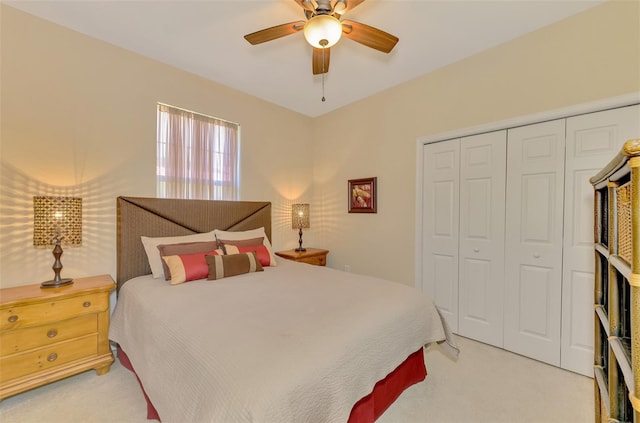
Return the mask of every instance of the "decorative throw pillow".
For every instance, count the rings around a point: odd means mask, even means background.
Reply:
[[[165,256],[161,258],[166,262],[171,274],[170,284],[175,285],[190,281],[207,278],[209,271],[208,265],[206,257],[211,257],[219,255],[218,251],[209,251],[200,253]]]
[[[255,238],[263,237],[263,244],[269,252],[270,258],[269,266],[276,266],[277,264],[275,255],[272,250],[272,247],[267,237],[263,226],[256,229],[244,231],[224,231],[216,229],[214,232],[215,238],[221,240],[229,240],[233,241],[254,239]]]
[[[218,248],[223,249],[225,244],[229,245],[240,246],[246,246],[263,245],[264,237],[259,237],[255,238],[238,240],[225,240],[217,238]]]
[[[187,254],[203,253],[216,250],[218,249],[218,243],[215,241],[206,241],[202,242],[193,242],[173,244],[163,244],[156,246],[159,252],[161,257],[168,256]],[[170,270],[165,261],[163,259],[162,263],[165,280],[171,280],[171,275]],[[223,255],[222,250],[217,254]]]
[[[163,273],[162,259],[158,251],[157,246],[163,244],[172,244],[190,242],[211,241],[215,241],[214,231],[204,233],[200,233],[191,235],[168,237],[151,237],[141,236],[141,241],[146,252],[151,271],[154,278],[159,278],[163,276],[164,272]]]
[[[256,254],[258,260],[263,267],[271,266],[271,257],[269,252],[266,247],[267,246],[261,245],[237,246],[236,245],[224,243],[222,250],[225,255],[233,255],[252,252]]]
[[[248,253],[229,255],[206,255],[205,258],[208,265],[208,275],[207,279],[211,280],[215,280],[247,273],[263,271],[263,267],[261,265],[254,252],[248,252]]]

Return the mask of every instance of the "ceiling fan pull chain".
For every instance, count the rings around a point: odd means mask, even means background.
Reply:
[[[327,45],[327,41],[326,40],[322,40],[319,42],[323,45],[322,54],[322,65],[323,63],[322,73],[321,78],[322,76],[322,102],[325,102],[324,89],[324,83],[326,70],[325,65],[325,46]]]

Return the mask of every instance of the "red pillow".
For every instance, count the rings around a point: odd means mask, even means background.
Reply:
[[[180,255],[200,253],[204,253],[212,250],[216,250],[218,247],[217,241],[206,241],[202,242],[192,242],[172,244],[162,244],[157,246],[161,257],[166,256]],[[165,276],[165,280],[171,280],[171,273],[165,261],[162,261],[163,271]]]
[[[222,252],[218,250],[211,251],[191,254],[186,254],[167,256],[163,256],[162,258],[169,268],[171,275],[170,283],[174,285],[190,281],[207,278],[209,273],[208,264],[205,255],[220,255]]]
[[[264,267],[271,265],[271,256],[266,246],[262,244],[258,245],[246,246],[239,246],[227,244],[224,244],[224,248],[225,254],[229,255],[243,253],[251,252],[255,252],[259,262]]]

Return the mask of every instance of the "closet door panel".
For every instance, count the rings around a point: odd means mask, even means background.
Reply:
[[[560,365],[560,333],[562,258],[565,128],[564,119],[512,129],[508,131],[507,150],[507,164],[505,271],[505,300],[504,345],[506,349],[555,365]]]
[[[636,105],[573,117],[567,119],[566,145],[565,208],[564,223],[562,317],[561,367],[589,376],[593,376],[593,274],[594,270],[593,257],[593,189],[588,179],[595,174],[617,154],[626,140],[637,137],[640,132],[640,105]]]
[[[552,315],[553,275],[553,269],[548,267],[525,265],[521,265],[519,269],[518,288],[519,292],[518,305],[519,309],[518,330],[522,333],[549,343],[553,342],[553,333],[549,316]]]
[[[520,190],[521,202],[519,211],[521,224],[521,229],[520,240],[525,248],[533,248],[539,250],[542,248],[553,248],[554,212],[553,207],[557,206],[556,179],[556,173],[552,172],[541,173],[534,174],[522,174]]]
[[[458,286],[459,186],[459,149],[460,143],[459,139],[425,145],[423,149],[423,238],[422,288],[434,301],[454,332],[458,332]]]
[[[433,285],[432,289],[434,302],[436,304],[451,326],[457,321],[457,288],[458,284],[457,275],[457,259],[456,255],[449,255],[433,253],[431,259],[431,266],[429,278],[431,279]]]
[[[505,179],[506,147],[506,130],[462,138],[460,144],[460,186],[459,301],[459,334],[499,347],[503,346],[504,247]]]

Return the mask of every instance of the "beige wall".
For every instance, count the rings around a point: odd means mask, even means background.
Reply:
[[[278,248],[295,246],[297,233],[291,230],[287,215],[291,201],[311,200],[312,170],[298,159],[297,151],[311,148],[312,122],[309,118],[242,93],[47,22],[0,4],[1,42],[0,219],[0,286],[5,287],[38,282],[53,277],[51,248],[35,249],[32,245],[32,195],[73,195],[83,197],[84,218],[83,247],[67,248],[62,258],[64,276],[81,276],[100,273],[115,275],[115,199],[118,195],[155,196],[155,174],[156,102],[163,102],[240,123],[242,142],[241,172],[242,184],[241,199],[266,200],[273,202],[274,218],[274,245]]]
[[[340,268],[349,263],[353,272],[371,274],[413,285],[415,228],[416,138],[615,96],[640,91],[640,7],[637,1],[607,3],[564,21],[426,75],[316,119],[310,119],[254,98],[0,5],[1,32],[0,119],[0,285],[4,287],[36,282],[51,277],[51,251],[32,248],[32,196],[38,194],[76,194],[84,198],[84,246],[68,249],[63,257],[64,275],[115,274],[115,196],[120,195],[155,196],[155,102],[161,101],[241,123],[242,127],[242,199],[269,200],[274,204],[274,247],[289,248],[296,244],[296,233],[288,227],[288,205],[295,200],[311,201],[313,210],[312,228],[305,232],[305,245],[330,248],[329,266]],[[347,179],[378,176],[378,214],[347,214]],[[302,142],[313,152],[313,166],[295,156]]]
[[[352,272],[369,274],[413,285],[414,273],[416,158],[416,138],[423,137],[640,91],[640,2],[611,2],[408,82],[314,120],[315,155],[314,178],[314,203],[323,204],[322,244],[331,250],[330,265],[340,269],[348,263]],[[347,179],[378,176],[378,214],[347,214]]]

